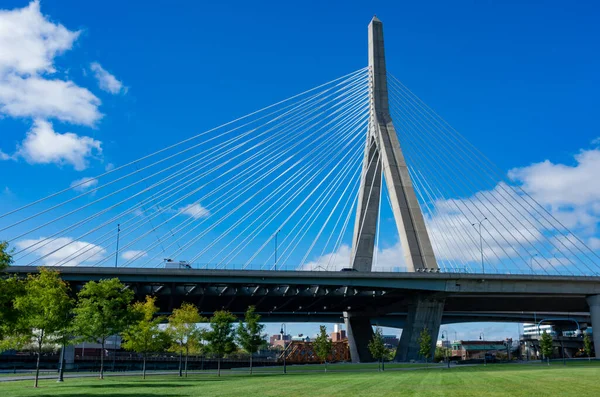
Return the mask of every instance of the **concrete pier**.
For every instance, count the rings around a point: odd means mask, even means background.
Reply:
[[[344,320],[347,331],[348,342],[350,351],[351,359],[353,363],[364,362],[371,362],[374,361],[367,344],[372,340],[374,334],[370,319],[364,316],[358,316],[348,312],[344,312]]]
[[[432,342],[428,359],[431,360],[435,351],[435,346],[441,323],[445,300],[439,297],[418,296],[409,304],[406,324],[403,329],[396,355],[396,361],[406,362],[412,360],[420,360],[424,358],[419,355],[419,341],[420,333],[426,328],[431,336]]]
[[[600,295],[595,295],[587,297],[587,302],[589,306],[593,332],[593,336],[594,348],[596,358],[600,358]]]

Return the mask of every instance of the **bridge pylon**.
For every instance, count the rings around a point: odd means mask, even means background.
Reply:
[[[371,77],[371,94],[370,119],[364,155],[363,168],[353,238],[351,267],[357,271],[369,273],[372,269],[382,184],[384,177],[403,251],[405,264],[409,272],[422,271],[437,271],[438,267],[421,209],[416,196],[405,159],[390,115],[382,22],[375,15],[368,26],[368,54]],[[402,361],[419,358],[413,345],[421,330],[414,327],[427,327],[430,332],[435,332],[431,339],[436,340],[444,304],[444,299],[431,300],[425,297],[416,297],[408,317],[414,320],[406,323],[396,357]],[[355,316],[346,312],[346,324],[348,328],[349,342],[353,362],[373,360],[365,347],[372,334],[369,318]]]
[[[371,74],[371,100],[369,130],[367,136],[353,239],[353,253],[351,266],[358,271],[372,271],[372,266],[383,174],[385,180],[408,271],[437,270],[438,268],[433,250],[423,217],[392,120],[389,109],[387,79],[382,22],[375,16],[369,24],[369,66]]]

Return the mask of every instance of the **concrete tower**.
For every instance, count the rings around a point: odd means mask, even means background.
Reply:
[[[389,110],[388,93],[382,22],[375,16],[370,23],[368,29],[369,47],[369,66],[371,74],[371,100],[369,128],[365,150],[358,205],[355,223],[353,243],[352,269],[363,272],[370,272],[372,267],[382,182],[382,175],[385,180],[408,271],[437,270],[438,268],[424,220],[392,120]],[[408,295],[404,298],[408,305],[407,319],[396,355],[397,360],[406,361],[418,358],[418,335],[426,327],[435,341],[439,330],[444,304],[444,296]],[[372,357],[368,349],[368,343],[373,334],[370,313],[344,312],[350,350],[353,362],[372,361]],[[432,342],[432,353],[435,346]]]
[[[381,176],[383,172],[404,254],[404,259],[409,271],[415,271],[427,269],[438,269],[435,257],[425,225],[421,209],[417,200],[408,170],[389,111],[387,80],[383,34],[383,23],[375,16],[370,23],[368,28],[369,46],[369,66],[371,73],[371,104],[369,130],[366,144],[358,205],[354,230],[352,267],[359,271],[371,271],[372,265],[381,191]]]

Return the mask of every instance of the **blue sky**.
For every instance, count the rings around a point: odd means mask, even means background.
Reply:
[[[221,2],[215,3],[154,1],[149,3],[117,2],[42,1],[39,13],[32,4],[31,19],[13,19],[15,11],[28,6],[30,2],[6,0],[1,5],[5,17],[30,28],[41,21],[67,30],[55,37],[58,52],[40,56],[50,64],[15,65],[15,58],[0,56],[0,72],[4,89],[15,86],[15,72],[22,79],[36,77],[69,81],[90,94],[79,92],[85,105],[67,101],[63,108],[43,111],[39,94],[24,93],[21,108],[7,107],[11,99],[0,94],[0,168],[3,177],[0,183],[0,213],[38,199],[81,178],[99,174],[112,164],[117,166],[229,120],[366,66],[367,24],[374,13],[384,22],[388,69],[506,172],[516,167],[523,169],[521,182],[535,189],[536,182],[552,174],[584,186],[599,172],[594,141],[600,134],[597,122],[600,60],[598,16],[600,7],[594,2],[383,2]],[[577,224],[589,244],[596,242],[600,190],[588,191],[584,199],[572,199],[573,185],[565,182],[552,191],[536,190],[536,199],[548,206],[580,206],[587,217]],[[58,153],[45,153],[45,159],[18,149],[35,126],[51,127],[56,134],[72,133],[71,137],[88,137],[80,152],[68,152],[64,143]],[[394,246],[397,238],[390,233],[383,237],[382,246]],[[499,337],[516,329],[511,325],[495,327]],[[550,160],[547,169],[531,168],[531,164]],[[11,44],[0,28],[0,46]],[[574,158],[584,150],[590,155],[582,160]]]

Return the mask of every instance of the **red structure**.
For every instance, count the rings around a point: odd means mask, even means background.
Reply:
[[[313,346],[313,342],[292,341],[285,352],[287,363],[299,364],[304,363],[320,363],[321,361],[314,352]],[[333,341],[333,352],[327,359],[328,362],[341,362],[350,360],[350,354],[347,340],[342,341]],[[283,353],[279,356],[278,361],[283,361]]]

